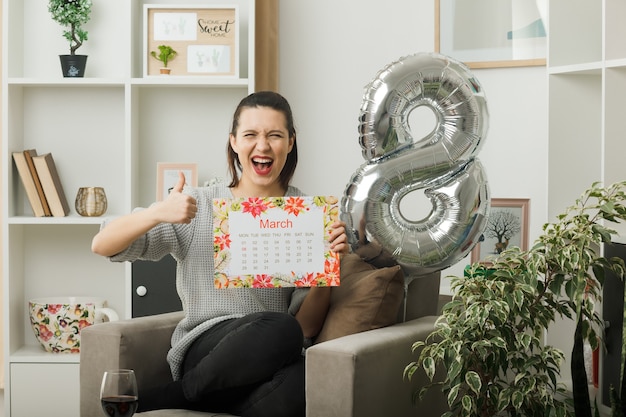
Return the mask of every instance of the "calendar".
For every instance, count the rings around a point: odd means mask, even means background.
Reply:
[[[229,199],[213,199],[213,212],[214,259],[215,271],[214,282],[216,288],[235,288],[239,287],[260,288],[286,287],[339,286],[340,255],[330,250],[329,236],[332,230],[332,224],[338,220],[339,211],[337,198],[332,196],[295,196],[291,197],[280,197]]]

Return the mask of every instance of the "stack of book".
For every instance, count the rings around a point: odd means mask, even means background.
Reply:
[[[57,217],[63,217],[69,214],[70,209],[51,153],[38,155],[35,149],[29,149],[19,152],[13,152],[13,158],[33,212],[36,217],[52,216]]]

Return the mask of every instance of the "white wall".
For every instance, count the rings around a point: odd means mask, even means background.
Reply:
[[[294,183],[310,194],[333,194],[341,196],[353,172],[364,162],[358,142],[357,121],[365,86],[384,66],[404,56],[419,52],[434,52],[434,0],[340,0],[322,0],[310,1],[280,0],[280,90],[291,102],[296,119],[300,162]],[[490,115],[490,128],[487,140],[479,156],[487,171],[492,198],[530,198],[530,244],[540,234],[542,225],[547,221],[547,78],[545,67],[474,70],[486,93]],[[469,259],[441,272],[444,276],[450,274],[461,274]],[[444,279],[441,292],[448,292],[447,283]]]
[[[358,143],[357,118],[365,86],[383,66],[403,56],[417,52],[434,51],[434,0],[318,0],[314,1],[280,0],[280,89],[290,101],[296,114],[301,160],[295,183],[308,193],[341,195],[351,175],[363,161]],[[475,70],[476,75],[487,93],[490,111],[490,132],[480,157],[487,170],[493,198],[531,198],[530,237],[531,243],[540,232],[547,215],[547,79],[544,66],[530,68]],[[466,262],[461,262],[443,273],[460,274]],[[3,393],[0,389],[0,416],[3,412]]]

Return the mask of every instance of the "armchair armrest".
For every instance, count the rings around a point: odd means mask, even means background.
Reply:
[[[184,312],[174,312],[125,320],[103,323],[87,327],[81,330],[80,373],[80,405],[82,416],[94,416],[102,414],[99,398],[99,393],[102,376],[107,369],[129,368],[135,370],[138,383],[147,386],[153,386],[159,384],[164,384],[171,380],[171,374],[169,366],[166,360],[166,356],[171,344],[171,336],[175,327],[182,318]]]
[[[437,316],[428,316],[387,327],[346,336],[315,345],[308,349],[306,355],[306,397],[307,417],[348,416],[370,417],[391,416],[439,416],[448,410],[446,399],[441,391],[430,390],[422,402],[412,403],[412,395],[430,381],[425,375],[416,373],[410,382],[403,378],[404,368],[416,358],[410,350],[414,341],[423,340],[433,331]]]

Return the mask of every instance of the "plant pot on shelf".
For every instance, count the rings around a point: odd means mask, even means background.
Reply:
[[[171,69],[166,67],[162,67],[161,69],[160,67],[160,74],[163,75],[170,75],[171,71]]]
[[[84,76],[87,58],[87,55],[59,55],[62,69],[63,76],[72,78],[73,77],[82,77]]]

